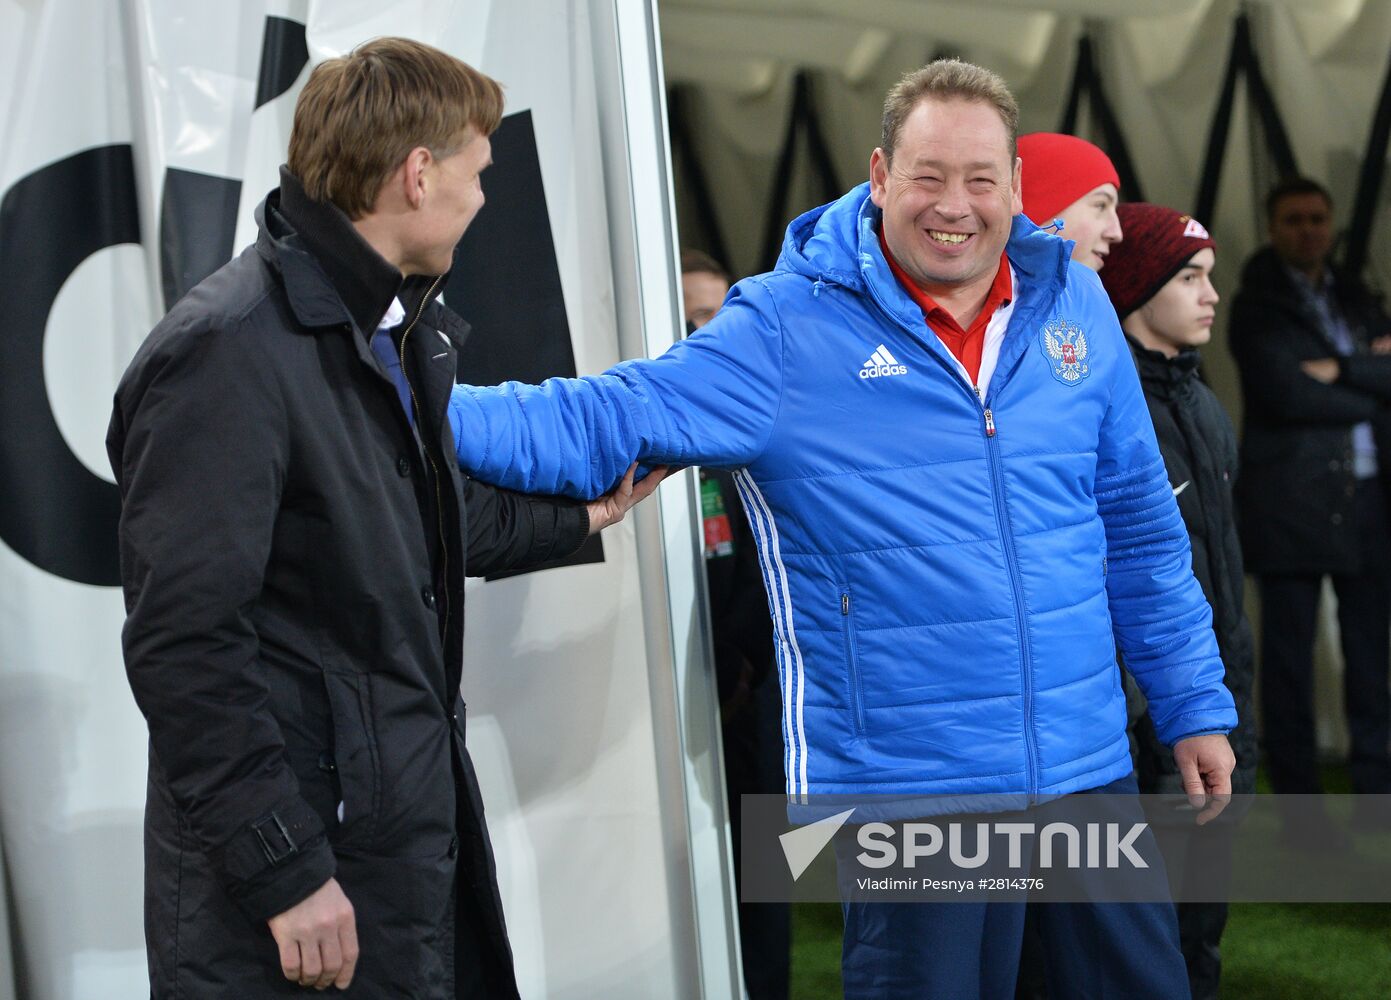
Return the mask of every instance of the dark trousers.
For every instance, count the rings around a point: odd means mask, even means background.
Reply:
[[[723,746],[737,893],[741,880],[742,794],[776,794],[783,791],[783,745],[780,722],[781,696],[777,671],[773,669],[751,692],[749,701],[724,721]],[[784,902],[742,902],[738,904],[742,964],[748,1000],[787,1000],[790,992],[791,904]]]
[[[853,901],[843,904],[845,919],[842,970],[845,1000],[897,1000],[904,997],[937,1000],[1013,1000],[1020,963],[1027,903],[1022,899],[993,902],[931,903],[886,903]],[[1032,906],[1043,954],[1047,996],[1071,1000],[1124,998],[1128,1000],[1188,1000],[1188,980],[1173,903],[1045,903]],[[1133,776],[1094,791],[1136,792]]]
[[[1344,701],[1351,743],[1349,769],[1354,790],[1360,793],[1391,793],[1391,690],[1387,685],[1391,665],[1391,530],[1381,488],[1372,481],[1359,486],[1356,514],[1367,557],[1360,573],[1333,576],[1344,661]],[[1313,650],[1322,579],[1321,575],[1262,575],[1259,580],[1262,610],[1261,697],[1264,753],[1273,788],[1277,793],[1314,794],[1321,792],[1315,740],[1313,684]]]

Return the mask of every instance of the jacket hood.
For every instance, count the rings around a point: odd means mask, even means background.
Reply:
[[[811,210],[798,217],[788,226],[776,271],[797,273],[819,283],[835,284],[859,292],[867,292],[870,286],[897,285],[879,246],[878,234],[882,213],[869,196],[870,183],[864,182],[834,201]],[[1015,215],[1006,249],[1012,266],[1035,283],[1059,289],[1065,287],[1072,244],[1040,228],[1023,215]]]

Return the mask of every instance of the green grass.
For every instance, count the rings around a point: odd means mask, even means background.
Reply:
[[[1391,996],[1391,904],[1259,904],[1233,904],[1222,946],[1224,961],[1222,997],[1237,1000],[1385,1000]],[[805,903],[793,906],[792,1000],[839,1000],[842,996],[839,968],[842,920],[839,904]]]
[[[1223,1000],[1388,1000],[1391,996],[1391,904],[1351,904],[1233,903],[1222,945],[1224,963],[1222,993]],[[842,996],[839,967],[842,921],[839,904],[805,903],[793,907],[792,999],[797,1000],[839,1000]],[[1345,770],[1333,766],[1324,772],[1325,790],[1331,793],[1350,792]],[[1262,775],[1257,787],[1269,791]]]
[[[1233,904],[1222,946],[1224,961],[1222,997],[1243,1000],[1382,1000],[1391,996],[1391,904],[1260,904]]]
[[[791,997],[795,1000],[818,1000],[843,997],[840,971],[842,920],[840,904],[834,903],[800,903],[793,906],[791,977]]]

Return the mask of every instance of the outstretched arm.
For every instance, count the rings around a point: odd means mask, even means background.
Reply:
[[[614,487],[631,463],[736,467],[750,463],[764,448],[772,431],[782,389],[782,333],[771,297],[759,279],[741,281],[720,313],[698,333],[677,344],[659,358],[624,362],[603,375],[572,379],[550,379],[536,387],[514,382],[491,388],[456,386],[449,410],[461,469],[481,480],[521,492],[594,499]]]
[[[666,467],[656,469],[640,482],[634,483],[635,464],[614,489],[588,504],[561,498],[527,496],[470,479],[465,484],[466,523],[468,528],[466,569],[469,576],[488,576],[495,573],[519,570],[567,557],[578,550],[588,536],[622,520],[633,506],[652,494],[669,471]]]

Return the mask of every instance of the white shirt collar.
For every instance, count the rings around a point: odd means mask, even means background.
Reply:
[[[385,314],[379,324],[378,329],[393,329],[401,323],[405,317],[405,311],[399,297],[394,297]]]

